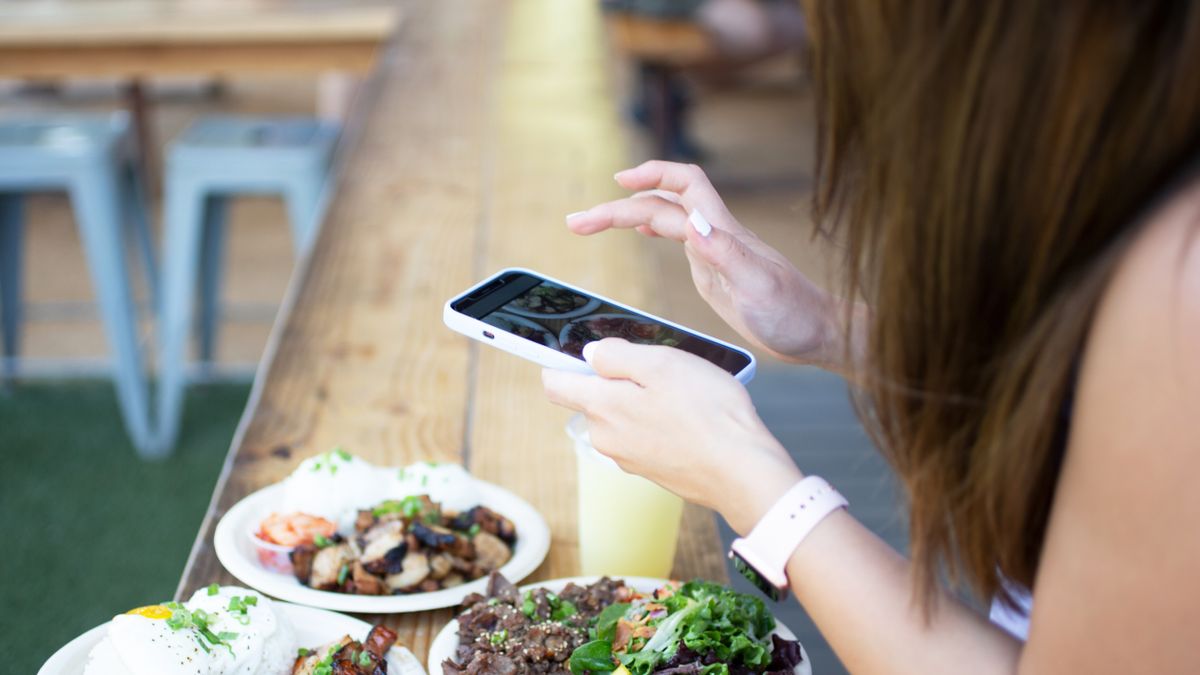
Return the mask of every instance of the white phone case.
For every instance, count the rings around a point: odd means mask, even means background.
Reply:
[[[592,368],[584,361],[498,328],[453,309],[452,305],[479,288],[506,274],[523,273],[537,277],[637,315],[653,319],[678,330],[698,336],[744,355],[749,359],[748,364],[734,377],[744,384],[749,383],[755,375],[756,361],[753,355],[744,349],[662,318],[537,272],[523,268],[508,268],[491,275],[445,303],[443,313],[444,323],[452,330],[548,368],[572,371],[587,374],[594,374]],[[485,336],[485,331],[495,337],[489,338]]]

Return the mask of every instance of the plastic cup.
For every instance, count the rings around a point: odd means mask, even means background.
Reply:
[[[581,572],[586,575],[634,576],[668,578],[672,570],[684,500],[648,480],[622,471],[614,461],[595,450],[589,442],[585,417],[576,414],[567,424],[567,433],[573,442],[578,462],[578,517]]]

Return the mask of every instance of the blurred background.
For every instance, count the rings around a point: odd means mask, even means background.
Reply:
[[[170,597],[210,497],[311,219],[319,219],[323,203],[295,204],[286,187],[246,184],[217,198],[203,192],[204,180],[224,179],[246,150],[306,154],[317,181],[337,168],[326,142],[352,114],[375,49],[391,35],[404,2],[137,0],[8,0],[0,5],[0,283],[4,285],[6,341],[0,399],[0,504],[7,547],[0,598],[0,661],[30,673],[66,640],[123,609]],[[792,0],[578,0],[597,3],[605,13],[614,97],[625,125],[629,165],[656,156],[701,164],[736,216],[815,279],[827,282],[837,258],[812,232],[809,214],[814,132],[802,14]],[[846,493],[859,517],[903,550],[905,533],[894,486],[852,413],[844,381],[827,373],[764,360],[751,390],[762,416],[807,471],[822,474]],[[145,461],[162,444],[129,421],[157,404],[123,395],[120,378],[139,367],[168,373],[166,388],[186,389],[174,452],[167,459]],[[723,338],[741,342],[696,295],[681,250],[671,242],[649,241],[667,317]],[[176,303],[196,316],[200,335],[174,335],[175,351],[155,346],[153,303]],[[794,602],[778,612],[800,634],[820,673],[839,673],[841,667]],[[110,209],[112,223],[94,223],[81,204],[90,170],[111,194],[95,203]],[[171,286],[169,269],[195,269],[213,281],[185,303]],[[168,219],[220,224],[224,238],[188,237]],[[133,549],[107,545],[113,528],[137,528],[142,543]],[[21,183],[5,165],[45,172],[45,181]],[[104,226],[125,233],[106,249],[91,232]],[[126,288],[113,290],[113,255],[127,273]],[[148,268],[141,242],[145,235],[158,255]],[[78,150],[112,145],[101,161]],[[163,266],[165,284],[148,283],[153,266]],[[122,357],[114,334],[135,349]]]

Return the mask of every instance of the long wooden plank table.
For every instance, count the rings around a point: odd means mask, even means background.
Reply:
[[[563,430],[568,414],[545,401],[537,368],[514,357],[474,345],[447,330],[439,320],[442,302],[486,273],[507,265],[525,265],[654,310],[649,253],[635,235],[575,239],[564,228],[562,215],[618,194],[611,175],[624,164],[625,147],[608,78],[602,24],[594,0],[413,0],[406,5],[406,23],[379,66],[374,94],[343,172],[339,190],[312,253],[296,277],[176,595],[179,599],[212,582],[233,583],[212,552],[215,522],[240,498],[289,474],[303,457],[341,445],[377,464],[398,465],[420,460],[461,461],[478,477],[507,487],[535,505],[549,521],[553,538],[549,557],[534,575],[537,580],[578,574],[574,459]],[[676,577],[726,578],[712,513],[688,508],[673,572]],[[452,616],[448,610],[381,617],[422,660],[431,639]]]
[[[12,0],[0,4],[0,78],[113,76],[131,78],[173,74],[243,74],[247,72],[306,72],[327,70],[363,73],[370,69],[376,49],[393,32],[398,15],[396,3],[377,0],[334,1],[323,0],[73,0],[49,2],[37,0]]]

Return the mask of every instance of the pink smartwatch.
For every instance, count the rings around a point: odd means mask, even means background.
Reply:
[[[847,500],[822,478],[808,475],[783,495],[761,519],[748,536],[734,541],[728,555],[738,571],[772,600],[779,601],[787,597],[789,586],[786,571],[786,565],[792,554],[807,535],[829,514],[848,505]]]

